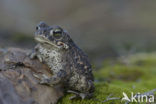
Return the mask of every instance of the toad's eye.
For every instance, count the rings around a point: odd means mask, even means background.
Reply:
[[[62,35],[62,30],[60,29],[54,29],[56,30],[51,30],[51,34],[56,38],[60,38]]]
[[[58,29],[55,29],[53,32],[53,34],[62,34],[62,30]]]

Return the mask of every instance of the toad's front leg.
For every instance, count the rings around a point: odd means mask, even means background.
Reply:
[[[37,52],[33,50],[30,54],[29,52],[29,57],[32,59],[36,58],[41,62],[43,62],[43,59],[41,55],[37,54]]]
[[[43,59],[41,55],[37,54],[37,53],[39,46],[40,45],[36,45],[34,49],[29,53],[28,54],[28,55],[31,59],[38,58],[40,62],[43,62]]]
[[[60,70],[60,71],[52,76],[53,77],[48,78],[48,77],[44,75],[42,79],[41,80],[40,84],[44,84],[52,86],[57,84],[61,82],[64,82],[64,80],[67,74],[64,70]]]

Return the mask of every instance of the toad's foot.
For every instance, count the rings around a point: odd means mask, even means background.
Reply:
[[[35,58],[39,59],[40,62],[43,62],[43,60],[41,56],[39,55],[34,51],[31,52],[26,55],[30,57],[30,59],[35,59]]]
[[[64,70],[60,70],[59,72],[54,74],[54,72],[52,77],[49,77],[43,74],[41,80],[40,84],[44,84],[52,86],[58,84],[62,81],[64,81],[65,78],[67,74],[66,73]]]
[[[62,79],[62,77],[60,77],[57,75],[53,75],[52,77],[48,77],[45,75],[43,75],[41,79],[40,85],[41,84],[52,86],[58,84]]]
[[[27,57],[28,56],[32,59],[33,59],[37,56],[35,51],[34,50],[31,52],[27,53]]]
[[[43,77],[39,79],[42,80],[38,83],[44,85],[49,85],[50,83],[50,78],[48,78],[48,75],[47,77],[44,73],[42,76]]]
[[[69,90],[66,92],[71,93],[75,94],[75,95],[70,97],[69,99],[72,100],[72,99],[81,98],[82,100],[86,98],[90,98],[94,95],[91,93],[80,93],[75,91]]]
[[[44,74],[41,76],[38,75],[33,73],[33,76],[38,79],[41,80],[37,83],[40,84],[49,85],[49,80],[48,82],[49,78]]]

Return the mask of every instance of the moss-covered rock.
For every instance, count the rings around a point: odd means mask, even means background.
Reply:
[[[130,96],[131,92],[134,92],[134,94],[147,92],[151,90],[156,88],[156,53],[147,54],[143,53],[141,53],[139,54],[133,55],[125,57],[121,57],[118,59],[114,61],[115,60],[108,60],[104,62],[104,67],[99,70],[94,72],[95,78],[95,86],[96,88],[94,96],[92,99],[84,100],[69,100],[69,97],[73,95],[69,94],[68,94],[59,101],[59,104],[120,104],[124,103],[123,104],[126,102],[121,102],[121,97],[122,99],[123,95],[122,93],[124,92]],[[106,100],[109,96],[112,98],[113,98],[114,96],[115,100],[106,101]]]

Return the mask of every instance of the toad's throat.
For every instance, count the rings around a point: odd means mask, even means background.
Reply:
[[[44,43],[48,44],[57,48],[61,48],[60,47],[51,42],[47,39],[45,37],[39,36],[35,36],[35,40],[40,43]]]

